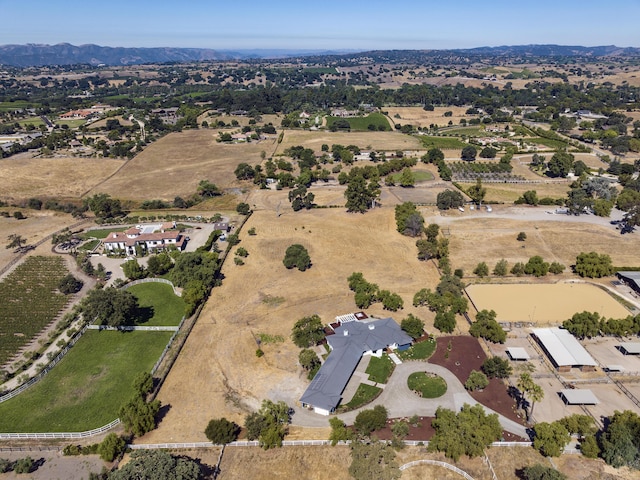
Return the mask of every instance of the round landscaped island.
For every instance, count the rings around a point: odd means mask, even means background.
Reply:
[[[447,384],[443,378],[435,374],[427,372],[416,372],[409,375],[407,382],[410,389],[419,396],[423,398],[437,398],[445,394],[447,390]]]

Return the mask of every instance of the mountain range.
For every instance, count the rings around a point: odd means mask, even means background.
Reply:
[[[218,50],[198,48],[175,48],[167,47],[147,48],[109,47],[90,44],[77,46],[66,43],[52,45],[30,44],[22,45],[0,45],[0,65],[19,67],[84,64],[95,65],[130,65],[154,63],[178,63],[208,61],[290,58],[325,58],[329,56],[336,56],[341,59],[367,57],[384,61],[415,61],[421,58],[462,57],[493,57],[516,56],[545,57],[605,57],[609,56],[628,57],[640,56],[640,49],[631,47],[604,46],[586,47],[582,46],[540,45],[484,47],[468,49],[436,50],[381,50],[366,52],[356,52],[352,50],[330,51],[308,51],[287,49],[253,50]]]

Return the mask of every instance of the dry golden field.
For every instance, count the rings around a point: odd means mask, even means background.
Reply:
[[[106,192],[116,198],[137,200],[154,199],[173,200],[175,196],[187,196],[196,192],[200,180],[207,179],[222,188],[238,186],[234,171],[239,163],[245,162],[255,164],[261,161],[260,152],[265,150],[268,156],[276,146],[272,140],[245,144],[224,144],[216,142],[218,135],[217,130],[187,130],[180,133],[172,133],[152,144],[125,165],[118,173],[90,191],[89,194]]]
[[[101,129],[105,128],[107,123],[107,119],[105,118],[92,123],[89,125],[89,129]],[[128,117],[126,118],[121,115],[120,116],[110,117],[109,119],[114,119],[119,121],[121,125],[126,126],[130,126],[134,123],[130,121]]]
[[[466,290],[478,310],[495,310],[498,321],[525,322],[530,322],[542,324],[558,324],[569,318],[575,313],[584,311],[597,312],[602,316],[609,318],[624,318],[631,313],[627,310],[610,295],[598,287],[589,284],[573,283],[539,284],[522,283],[524,284],[476,284],[468,286]]]
[[[517,262],[526,262],[531,256],[540,255],[548,262],[557,261],[568,267],[574,264],[578,253],[593,251],[610,254],[614,265],[637,265],[640,254],[640,243],[635,235],[622,235],[614,228],[585,223],[556,221],[514,220],[499,218],[469,218],[452,213],[445,218],[436,219],[436,223],[450,227],[450,247],[451,261],[454,268],[462,268],[469,275],[479,262],[486,261],[491,271],[496,262],[502,258],[507,260],[510,268]],[[527,234],[526,242],[520,242],[515,239],[521,230]]]
[[[79,222],[70,215],[49,211],[37,211],[26,209],[16,209],[4,207],[0,210],[12,213],[17,210],[22,211],[27,218],[23,220],[18,220],[11,218],[0,217],[0,269],[18,256],[13,249],[6,249],[5,246],[8,242],[7,237],[12,234],[21,235],[29,245],[34,244],[51,234]],[[41,246],[46,250],[50,250],[51,245],[46,242]]]
[[[246,479],[265,480],[275,478],[331,479],[344,480],[351,478],[347,470],[351,462],[350,449],[346,446],[307,446],[278,448],[265,451],[254,447],[227,447],[223,454],[219,478],[226,480]],[[553,459],[553,464],[571,480],[629,480],[637,478],[637,472],[627,468],[615,469],[608,466],[601,460],[591,460],[579,455],[565,455]],[[523,468],[537,464],[552,466],[549,460],[530,447],[496,447],[485,450],[497,477],[501,480],[517,480],[521,477],[516,473]],[[469,458],[463,455],[456,463],[439,453],[428,453],[425,447],[408,447],[396,452],[396,464],[400,466],[412,461],[425,459],[445,462],[462,470],[477,480],[491,480],[493,476],[488,466],[482,458]],[[457,480],[463,477],[445,468],[424,464],[404,470],[400,478],[404,480],[433,479]],[[216,449],[189,451],[175,451],[174,454],[182,454],[198,460],[209,467],[216,464],[218,452]]]
[[[435,107],[433,111],[426,111],[421,107],[385,107],[384,110],[387,111],[393,122],[403,124],[411,124],[415,126],[428,127],[432,124],[440,126],[447,126],[450,120],[455,125],[459,125],[460,119],[465,118],[467,119],[476,117],[473,115],[465,115],[466,110],[470,107],[458,107],[454,106],[448,107]],[[445,117],[444,114],[446,111],[450,111],[454,114],[450,117]],[[400,118],[395,117],[395,115],[400,115]]]
[[[21,155],[2,160],[2,167],[0,171],[0,195],[2,199],[12,201],[37,197],[41,198],[50,196],[79,198],[84,193],[115,172],[124,164],[124,160],[67,157],[59,158],[31,158],[26,155]]]
[[[383,151],[406,150],[416,150],[421,148],[420,140],[415,137],[395,132],[329,132],[297,130],[286,130],[282,144],[278,148],[278,153],[282,153],[286,149],[293,146],[301,145],[320,153],[322,144],[326,144],[330,146],[333,144],[350,145],[355,145],[363,149],[371,149]]]
[[[401,295],[406,308],[398,313],[384,311],[379,303],[366,311],[371,315],[392,316],[399,321],[411,312],[426,320],[428,330],[432,331],[432,315],[424,308],[412,307],[412,296],[423,287],[433,288],[439,279],[433,265],[417,261],[415,241],[396,232],[392,209],[378,209],[364,215],[347,213],[342,209],[327,209],[308,212],[285,213],[278,218],[273,211],[256,211],[244,228],[256,227],[256,236],[241,235],[241,244],[249,253],[244,266],[237,266],[229,258],[222,271],[225,277],[222,286],[215,288],[158,397],[171,408],[157,430],[145,436],[145,441],[184,441],[205,440],[203,429],[210,418],[223,416],[241,423],[247,411],[258,408],[263,398],[288,400],[293,405],[309,384],[296,367],[298,350],[288,339],[293,323],[303,316],[318,314],[324,322],[332,321],[335,316],[357,310],[346,278],[355,271],[362,271],[367,280]],[[314,266],[304,272],[286,270],[281,262],[286,248],[293,243],[300,243],[308,249]],[[283,336],[284,342],[262,344],[265,357],[257,358],[255,337],[260,333]]]
[[[530,190],[536,190],[538,198],[549,197],[555,199],[562,198],[566,198],[569,187],[569,183],[565,182],[557,182],[553,183],[527,184],[491,183],[486,183],[482,185],[486,190],[485,202],[508,203],[512,203],[516,200],[521,197],[524,192]],[[475,184],[469,183],[459,183],[466,189]],[[549,209],[555,209],[556,207],[550,205]]]

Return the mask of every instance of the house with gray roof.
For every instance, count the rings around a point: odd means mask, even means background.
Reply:
[[[637,293],[640,293],[640,271],[619,271],[615,273],[617,277]]]
[[[334,328],[335,334],[327,336],[327,341],[331,350],[329,355],[300,399],[303,407],[313,409],[315,413],[328,415],[334,411],[342,399],[342,394],[354,371],[363,355],[370,355],[381,356],[384,349],[393,349],[403,350],[411,346],[412,340],[391,317],[372,321],[361,321],[357,320],[344,322]]]

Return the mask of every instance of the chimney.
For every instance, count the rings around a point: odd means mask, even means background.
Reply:
[[[368,326],[369,330],[373,330],[375,329],[375,325],[373,324],[369,324]]]
[[[343,332],[343,336],[348,336],[348,331],[346,328]]]

